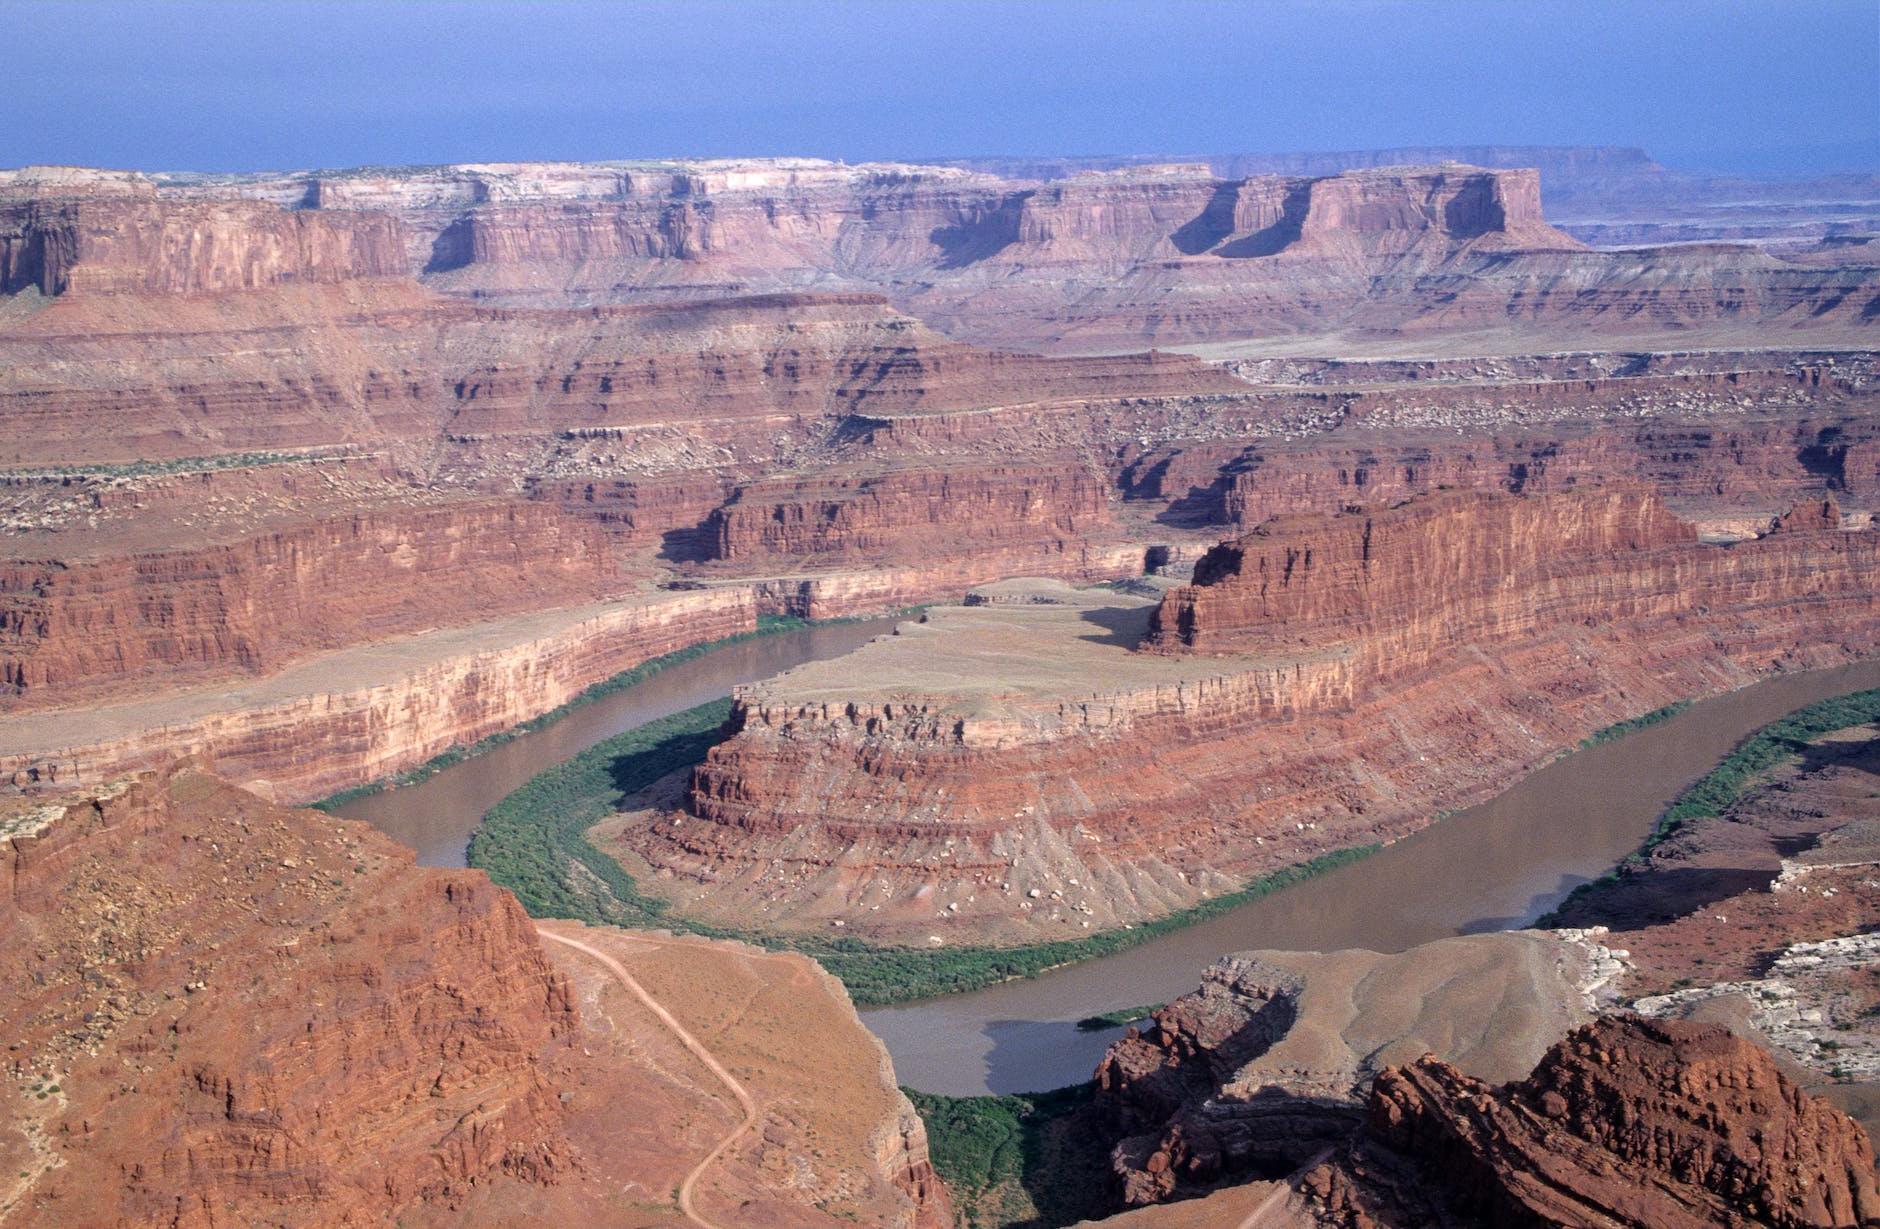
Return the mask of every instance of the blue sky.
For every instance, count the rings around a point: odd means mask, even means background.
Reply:
[[[1880,143],[1880,0],[1267,0],[1080,0],[647,0],[643,3],[468,2],[0,0],[6,84],[0,91],[0,165],[50,162],[158,169],[241,170],[480,160],[803,154],[852,159],[1059,153],[1254,152],[1449,143],[1640,144],[1669,163],[1732,170],[1873,169]]]

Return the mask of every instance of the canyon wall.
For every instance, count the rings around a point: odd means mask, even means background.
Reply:
[[[595,607],[465,629],[446,637],[394,640],[346,656],[329,655],[240,690],[192,693],[72,712],[0,717],[0,771],[16,784],[93,785],[188,754],[205,757],[223,775],[286,801],[307,801],[396,774],[457,746],[472,743],[565,704],[586,688],[661,654],[755,629],[756,604],[748,589],[724,589]]]
[[[365,509],[232,542],[173,547],[98,558],[10,560],[0,564],[0,691],[14,699],[13,708],[71,703],[135,685],[176,687],[219,676],[268,674],[309,653],[511,611],[592,598],[626,583],[598,528],[543,504],[458,499],[429,505]]]
[[[1153,354],[1052,358],[979,349],[948,340],[871,294],[738,296],[696,304],[528,310],[479,307],[405,290],[314,287],[288,294],[184,298],[174,303],[131,295],[56,301],[0,334],[0,408],[21,424],[0,458],[20,466],[128,462],[250,451],[423,442],[462,451],[492,439],[529,447],[559,439],[615,441],[614,452],[643,446],[652,472],[755,455],[775,463],[774,441],[787,416],[811,423],[789,430],[816,442],[833,426],[816,420],[854,412],[926,412],[1055,401],[1245,390],[1244,381],[1189,356]]]
[[[641,165],[514,164],[261,181],[177,180],[36,168],[0,176],[0,249],[9,290],[199,292],[404,276],[449,294],[540,307],[830,289],[880,292],[955,336],[987,343],[1075,352],[1353,330],[1375,337],[1461,328],[1490,332],[1553,324],[1596,335],[1742,326],[1859,331],[1876,280],[1872,254],[1844,245],[1782,257],[1748,247],[1695,246],[1591,252],[1543,219],[1536,170],[1461,166],[1356,167],[1322,175],[1220,174],[1203,164],[1124,167],[1049,180],[1004,180],[955,168],[779,160]]]
[[[1846,604],[1860,627],[1872,589],[1873,535],[1839,533],[1839,509],[1829,500],[1805,532],[1786,517],[1768,538],[1713,550],[1697,549],[1695,530],[1671,515],[1657,498],[1621,489],[1515,499],[1476,492],[1443,493],[1374,513],[1278,518],[1207,553],[1196,565],[1193,585],[1169,593],[1152,618],[1145,647],[1161,651],[1270,655],[1342,648],[1358,657],[1364,675],[1379,681],[1422,672],[1456,644],[1488,646],[1527,638],[1548,620],[1680,620],[1711,610]],[[1787,550],[1793,532],[1809,546]],[[1832,636],[1842,625],[1831,621],[1822,631]]]
[[[388,213],[322,210],[289,212],[266,204],[231,201],[178,201],[161,199],[147,186],[144,190],[16,199],[0,190],[0,294],[31,288],[45,295],[126,293],[189,294],[250,290],[292,283],[331,283],[356,279],[402,277],[409,274],[401,221]]]
[[[708,889],[694,910],[765,908],[784,921],[833,917],[896,937],[927,932],[938,914],[962,937],[1026,935],[1128,923],[1235,889],[1248,878],[1329,850],[1406,834],[1442,810],[1478,801],[1593,730],[1675,700],[1743,684],[1765,670],[1831,664],[1870,653],[1880,608],[1872,583],[1880,540],[1874,531],[1791,526],[1733,546],[1704,545],[1648,494],[1598,489],[1552,497],[1444,493],[1385,512],[1286,520],[1204,557],[1194,585],[1172,591],[1147,619],[1140,607],[956,612],[859,653],[849,684],[806,669],[739,693],[727,738],[692,775],[680,824],[626,825],[615,848],[634,862],[675,871]],[[1151,653],[1129,649],[1146,629]]]
[[[1053,466],[954,468],[826,479],[817,485],[781,479],[741,486],[707,521],[711,559],[743,563],[755,557],[822,557],[845,561],[932,558],[1033,544],[1058,552],[1113,526],[1105,480],[1083,464]]]
[[[984,177],[942,177],[920,170],[891,180],[856,174],[844,182],[721,188],[709,203],[691,189],[557,205],[499,204],[475,208],[455,219],[439,239],[430,270],[453,274],[445,283],[455,290],[473,284],[500,291],[520,284],[501,275],[504,266],[536,266],[544,275],[573,279],[563,287],[615,291],[633,268],[656,267],[671,286],[698,292],[717,278],[764,276],[788,284],[818,271],[838,271],[859,283],[991,261],[1017,266],[1087,261],[1102,265],[1200,255],[1256,256],[1292,248],[1322,253],[1357,235],[1381,253],[1426,238],[1459,243],[1491,235],[1510,244],[1578,247],[1542,220],[1535,172],[1423,168],[1321,178],[1216,180],[1205,167],[1179,165],[1082,176],[1044,185],[999,183]]]

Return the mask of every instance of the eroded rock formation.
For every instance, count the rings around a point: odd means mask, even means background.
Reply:
[[[1617,1017],[1588,1026],[1555,1045],[1527,1079],[1496,1088],[1431,1056],[1382,1074],[1372,1089],[1364,1131],[1346,1153],[1308,1172],[1300,1182],[1323,1224],[1359,1227],[1408,1226],[1770,1226],[1793,1229],[1861,1226],[1880,1220],[1871,1144],[1857,1124],[1784,1078],[1766,1052],[1720,1028]]]
[[[538,1054],[576,1026],[566,981],[548,965],[518,904],[479,874],[414,869],[408,853],[359,825],[290,816],[189,769],[175,776],[140,778],[76,803],[14,808],[5,825],[6,1028],[7,1206],[18,1223],[211,1226],[232,1223],[369,1224],[407,1203],[454,1199],[498,1174],[537,1184],[563,1180],[575,1164]]]
[[[1111,1046],[1096,1074],[1098,1102],[1118,1140],[1110,1157],[1126,1204],[1148,1204],[1202,1191],[1227,1178],[1286,1175],[1350,1136],[1363,1119],[1365,1096],[1380,1072],[1432,1052],[1481,1079],[1502,1080],[1526,1072],[1565,1030],[1588,1019],[1593,990],[1611,973],[1612,961],[1597,949],[1531,931],[1443,940],[1390,956],[1361,951],[1318,953],[1255,952],[1226,957],[1205,971],[1200,989],[1157,1011],[1150,1027]]]
[[[621,853],[708,886],[687,908],[764,911],[787,922],[833,916],[884,934],[925,936],[939,919],[955,934],[1055,933],[1134,921],[1236,887],[1244,878],[1330,849],[1405,834],[1441,810],[1480,799],[1590,731],[1673,700],[1742,683],[1767,669],[1842,661],[1870,652],[1880,607],[1872,584],[1880,538],[1870,529],[1785,528],[1731,546],[1707,545],[1650,495],[1625,489],[1538,496],[1446,492],[1385,511],[1284,519],[1208,553],[1196,567],[1197,584],[1172,590],[1151,613],[1137,599],[1093,594],[1067,605],[946,610],[860,651],[843,673],[810,666],[739,694],[728,737],[695,773],[682,799],[683,822],[620,824]],[[1146,629],[1152,654],[1131,650]]]

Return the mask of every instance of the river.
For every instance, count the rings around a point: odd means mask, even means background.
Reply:
[[[644,681],[577,707],[552,724],[450,766],[417,783],[359,798],[336,808],[337,814],[368,822],[416,851],[421,866],[464,867],[469,838],[488,808],[540,772],[616,734],[725,696],[737,685],[758,681],[802,663],[844,655],[876,636],[890,632],[902,617],[888,617],[851,622],[827,623],[760,636],[725,645],[656,672]]]
[[[1165,1001],[1195,988],[1201,968],[1224,953],[1255,948],[1326,950],[1355,947],[1394,952],[1441,937],[1525,926],[1639,846],[1670,799],[1759,726],[1817,699],[1880,686],[1880,660],[1835,669],[1773,677],[1743,689],[1699,702],[1664,722],[1559,760],[1531,774],[1488,803],[1455,814],[1371,856],[1118,954],[977,992],[862,1011],[863,1022],[886,1043],[902,1084],[952,1095],[1049,1089],[1088,1079],[1104,1049],[1122,1031],[1079,1032],[1075,1020],[1115,1009]],[[894,619],[806,628],[718,648],[587,706],[548,727],[443,770],[419,784],[357,800],[340,809],[415,848],[423,865],[462,866],[468,837],[485,810],[533,775],[616,733],[727,694],[730,688],[805,662],[837,656],[892,628]]]

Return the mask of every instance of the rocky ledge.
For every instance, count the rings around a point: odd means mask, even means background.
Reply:
[[[1318,1224],[1348,1229],[1409,1229],[1413,1226],[1603,1227],[1772,1226],[1778,1229],[1851,1228],[1880,1220],[1872,1144],[1856,1123],[1783,1077],[1767,1052],[1719,1027],[1611,1017],[1577,1031],[1551,1049],[1528,1078],[1497,1088],[1431,1056],[1381,1075],[1371,1091],[1364,1128],[1350,1145],[1300,1178],[1299,1189]]]
[[[1590,1018],[1617,966],[1598,944],[1539,931],[1443,939],[1394,956],[1370,952],[1251,952],[1225,957],[1205,971],[1199,990],[1155,1012],[1152,1023],[1111,1046],[1096,1074],[1099,1104],[1117,1140],[1111,1159],[1124,1203],[1149,1204],[1204,1191],[1225,1180],[1284,1176],[1351,1135],[1363,1118],[1366,1094],[1381,1071],[1434,1053],[1475,1077],[1501,1081],[1526,1073],[1565,1030]]]

